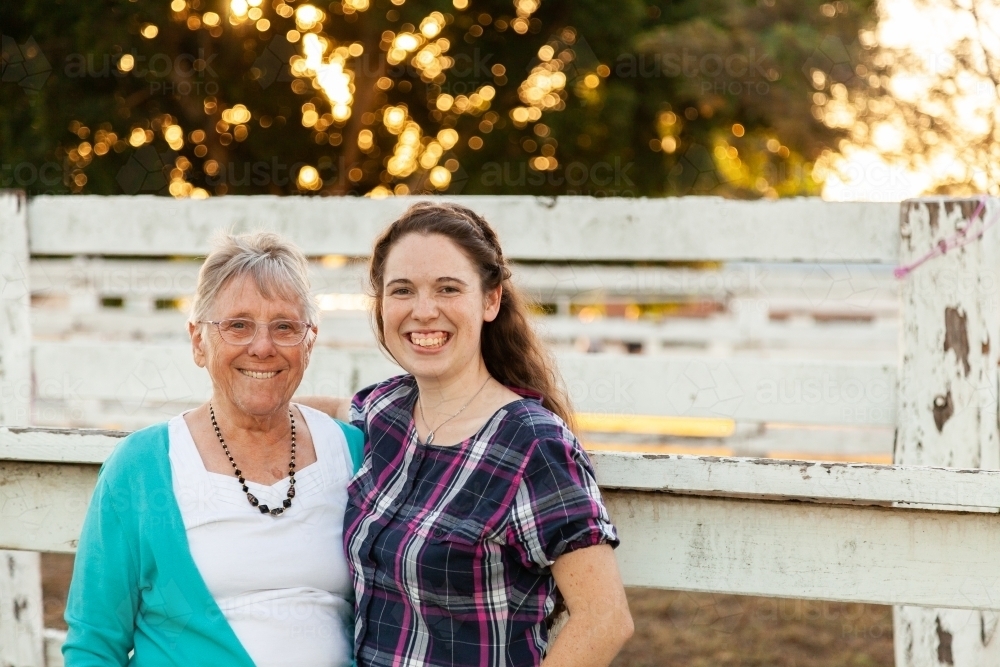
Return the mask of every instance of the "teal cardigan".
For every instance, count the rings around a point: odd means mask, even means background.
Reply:
[[[169,455],[168,425],[164,422],[131,434],[121,442],[103,465],[86,516],[78,548],[65,616],[69,630],[63,649],[66,667],[129,665],[140,667],[223,665],[230,667],[254,667],[253,662],[229,625],[207,587],[191,555],[181,514],[173,492]],[[361,465],[364,441],[362,431],[338,421],[347,438],[355,472]]]

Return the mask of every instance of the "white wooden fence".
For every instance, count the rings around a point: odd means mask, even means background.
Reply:
[[[544,337],[561,356],[573,399],[582,410],[599,413],[707,416],[736,420],[731,437],[700,440],[692,449],[753,456],[803,454],[888,461],[891,456],[898,324],[898,287],[884,264],[856,263],[821,236],[799,243],[805,260],[824,260],[820,266],[731,263],[716,269],[588,262],[595,257],[617,259],[627,252],[644,261],[739,258],[743,256],[684,247],[680,240],[657,252],[615,249],[596,256],[589,245],[577,252],[555,233],[562,218],[577,216],[575,226],[566,227],[566,238],[586,233],[593,206],[586,199],[551,207],[528,200],[550,224],[547,245],[508,251],[517,263],[514,278],[539,301],[554,307],[557,314],[538,320]],[[190,297],[206,239],[173,240],[172,246],[122,247],[120,243],[83,245],[67,236],[77,229],[63,199],[41,198],[32,202],[32,220],[64,219],[66,228],[34,226],[29,267],[35,384],[31,421],[34,425],[136,428],[177,412],[202,398],[207,379],[189,363],[183,311],[155,308]],[[313,285],[323,304],[358,306],[364,262],[347,260],[362,250],[353,238],[376,230],[400,205],[368,202],[367,232],[356,232],[346,219],[357,214],[323,209],[336,224],[337,235],[312,240],[316,204],[301,199],[283,208],[309,252],[323,259],[313,263]],[[316,392],[348,393],[387,372],[363,310],[324,311],[317,359],[303,389]],[[612,318],[583,319],[572,314],[572,305],[600,302],[621,306],[628,302],[691,302],[726,308],[708,318],[672,317],[659,321]],[[656,228],[660,214],[677,216],[696,229],[703,207],[689,204],[628,202],[629,210],[615,204],[598,215]],[[596,358],[573,354],[573,350],[621,350],[626,347],[657,357],[658,378],[669,378],[673,392],[649,392],[644,360],[628,358],[614,375],[592,373]],[[502,199],[495,217],[508,236],[523,238],[525,201]],[[823,203],[805,201],[781,203],[777,209],[787,228],[824,214]],[[882,228],[894,229],[895,205],[844,205],[845,217],[877,219]],[[250,228],[271,218],[265,206],[245,211],[205,211],[209,218]],[[119,200],[89,202],[92,219],[117,220]],[[761,215],[753,209],[707,199],[709,209],[721,205],[720,215]],[[857,375],[844,375],[845,361],[862,363]],[[183,208],[166,216],[176,225],[188,215]],[[636,391],[651,399],[644,408],[631,397]],[[616,441],[623,438],[612,432],[590,440]],[[868,262],[880,252],[867,248],[859,259]],[[788,259],[779,251],[760,255],[765,259]],[[668,425],[658,431],[676,435],[677,428]],[[562,263],[529,263],[558,257]],[[43,241],[45,234],[56,234],[58,242]],[[618,366],[616,357],[599,362]],[[110,233],[103,223],[95,233]],[[122,307],[101,307],[102,300]],[[765,406],[754,405],[758,393]]]
[[[589,289],[605,296],[722,290],[749,303],[764,301],[770,315],[735,318],[732,330],[713,333],[731,348],[766,339],[793,351],[770,358],[752,353],[722,357],[708,350],[665,353],[662,347],[695,335],[634,323],[599,321],[598,326],[633,329],[601,336],[638,339],[652,355],[582,354],[558,348],[558,361],[578,409],[624,422],[697,416],[756,423],[778,422],[845,432],[895,428],[895,466],[593,452],[595,467],[624,542],[618,553],[626,584],[689,590],[895,604],[897,666],[998,664],[1000,642],[993,639],[1000,610],[1000,568],[991,557],[1000,505],[1000,452],[997,407],[1000,311],[997,307],[997,227],[987,230],[983,240],[925,264],[903,281],[901,303],[873,265],[891,266],[923,254],[959,229],[977,229],[971,201],[921,200],[898,205],[829,203],[808,199],[747,203],[705,198],[642,200],[469,197],[461,199],[496,224],[509,257],[522,263],[524,286],[562,312],[542,325],[554,329],[568,321],[567,299]],[[168,332],[183,321],[176,313],[155,311],[150,300],[188,294],[198,264],[165,259],[204,256],[212,230],[270,228],[288,235],[316,258],[320,293],[356,293],[358,269],[335,258],[365,256],[377,231],[408,205],[407,199],[223,198],[197,202],[147,197],[23,197],[0,195],[0,471],[0,546],[14,550],[72,552],[99,464],[122,433],[39,428],[49,411],[78,410],[80,423],[105,410],[129,428],[165,418],[207,397],[207,378],[191,364],[187,347]],[[714,278],[734,280],[765,261],[821,263],[847,275],[801,289],[811,312],[899,315],[901,323],[803,345],[790,327],[771,327],[774,312],[795,312],[803,303],[767,297],[766,289],[715,287],[694,269],[609,267],[608,262],[727,262]],[[0,570],[0,660],[16,665],[57,664],[57,635],[43,642],[37,577],[21,576],[18,569],[37,572],[37,555],[8,551],[8,574]],[[357,317],[327,316],[320,327],[348,332],[323,339],[303,384],[303,391],[345,395],[394,371],[391,365],[367,348]],[[883,347],[902,330],[899,362],[878,355],[846,362],[832,348],[871,344]],[[118,279],[125,307],[112,315],[93,308],[96,297],[113,294]],[[45,300],[63,300],[64,314],[43,313]]]

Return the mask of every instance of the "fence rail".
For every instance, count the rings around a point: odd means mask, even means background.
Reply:
[[[525,196],[467,196],[453,198],[484,214],[497,229],[508,257],[518,260],[593,261],[774,261],[856,263],[895,263],[899,252],[898,205],[876,203],[828,203],[812,197],[753,203],[710,197],[671,198],[658,200],[578,197],[541,198]],[[40,196],[29,202],[30,248],[31,255],[197,256],[206,254],[212,233],[219,228],[245,231],[266,228],[288,235],[310,254],[366,257],[378,232],[407,208],[414,198],[404,197],[377,200],[349,198],[224,197],[201,201],[154,197]],[[711,221],[712,234],[705,234],[706,221]]]
[[[995,516],[1000,510],[1000,471],[944,469],[681,456],[594,452],[591,457],[623,542],[618,553],[626,585],[845,601],[1000,610],[1000,563],[984,562],[982,548],[1000,545]],[[24,428],[0,430],[0,474],[6,482],[0,517],[0,545],[26,550],[73,553],[99,465],[125,433]]]

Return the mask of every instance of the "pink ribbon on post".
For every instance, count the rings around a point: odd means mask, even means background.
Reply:
[[[948,251],[960,248],[979,240],[983,237],[984,233],[1000,219],[1000,209],[992,216],[989,222],[985,224],[974,234],[968,235],[973,226],[976,218],[980,216],[984,209],[987,200],[987,196],[982,196],[970,219],[969,225],[965,229],[946,239],[939,241],[932,250],[909,264],[895,268],[893,274],[898,279],[902,279],[921,265],[934,258],[945,255]]]

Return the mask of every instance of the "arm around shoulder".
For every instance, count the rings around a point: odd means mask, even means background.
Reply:
[[[353,468],[353,474],[356,475],[362,466],[364,459],[364,453],[365,437],[363,432],[356,427],[342,420],[337,420],[338,425],[344,434],[346,441]]]
[[[350,423],[350,415],[351,399],[345,398],[322,396],[306,396],[304,397],[296,397],[294,401],[325,413],[334,418],[341,421]]]

